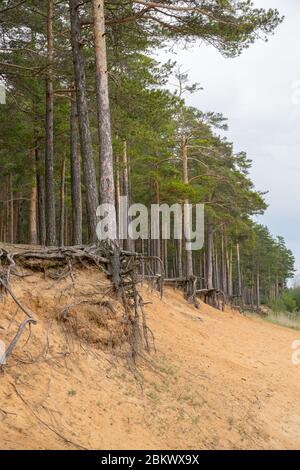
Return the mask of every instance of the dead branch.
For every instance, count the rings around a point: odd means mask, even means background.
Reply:
[[[85,450],[89,449],[73,441],[67,438],[41,418],[40,417],[33,409],[31,406],[18,390],[14,383],[10,383],[14,390],[17,395],[38,421],[47,428],[54,433],[67,444],[79,449]]]

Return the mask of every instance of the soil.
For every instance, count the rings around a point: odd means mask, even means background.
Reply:
[[[292,365],[292,342],[300,338],[300,332],[265,322],[257,318],[249,318],[228,309],[224,313],[201,303],[199,310],[186,303],[180,291],[166,289],[164,299],[160,299],[158,294],[145,287],[141,289],[146,305],[148,322],[155,337],[156,352],[141,355],[135,367],[128,359],[128,348],[120,309],[117,300],[111,300],[115,313],[101,303],[97,289],[107,290],[110,286],[104,275],[91,268],[82,268],[76,272],[75,282],[69,277],[57,281],[39,272],[24,272],[28,277],[13,277],[11,286],[15,294],[36,316],[39,324],[31,327],[31,336],[25,333],[0,377],[0,449],[7,449],[198,449],[297,449],[300,445],[300,366]],[[0,304],[0,339],[9,343],[24,315],[9,296],[5,296]],[[85,298],[94,301],[94,306],[84,302]]]

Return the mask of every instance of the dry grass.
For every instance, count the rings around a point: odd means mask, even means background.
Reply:
[[[300,314],[290,314],[282,312],[280,313],[273,313],[264,318],[267,321],[274,324],[278,324],[278,325],[293,329],[300,330]]]

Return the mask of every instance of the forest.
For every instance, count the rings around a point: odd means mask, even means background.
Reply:
[[[205,93],[197,83],[191,83],[187,73],[173,60],[161,64],[153,57],[159,49],[169,50],[176,43],[185,48],[196,42],[209,44],[226,57],[235,58],[257,40],[267,41],[283,19],[276,9],[266,10],[254,7],[251,1],[219,0],[162,1],[134,0],[0,0],[0,78],[6,89],[6,104],[0,105],[0,238],[3,243],[63,247],[88,245],[96,243],[97,208],[100,202],[114,204],[118,213],[120,197],[127,196],[131,204],[205,204],[205,245],[200,251],[189,251],[182,240],[119,240],[122,250],[153,257],[143,275],[175,282],[192,279],[198,292],[222,292],[225,298],[238,305],[259,308],[262,303],[271,303],[281,298],[294,271],[294,258],[281,236],[274,237],[267,228],[255,222],[255,216],[263,214],[266,209],[265,192],[255,188],[250,176],[251,162],[245,151],[236,153],[232,142],[224,136],[228,125],[227,118],[214,109],[208,112],[187,105],[186,99],[192,93]],[[202,69],[206,64],[199,64],[199,83]]]

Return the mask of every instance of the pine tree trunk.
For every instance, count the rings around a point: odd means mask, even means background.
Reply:
[[[0,241],[2,242],[4,241],[3,237],[4,221],[4,205],[2,201],[3,201],[3,184],[1,180],[0,182],[0,196],[1,200],[0,207]]]
[[[168,277],[169,270],[168,261],[168,240],[166,239],[163,241],[164,245],[164,271],[165,277],[169,278]]]
[[[37,244],[37,203],[36,205],[37,193],[36,182],[35,179],[31,190],[30,200],[29,217],[29,238],[30,244],[35,245]]]
[[[127,213],[127,224],[129,223],[128,210],[131,203],[130,191],[129,182],[129,171],[128,152],[127,143],[125,139],[123,142],[123,194],[127,199],[127,205],[126,209]],[[127,233],[127,239],[124,240],[124,248],[129,251],[134,251],[134,240],[130,239]]]
[[[61,177],[60,196],[60,246],[64,246],[65,232],[65,159],[64,157],[62,161],[61,172]]]
[[[23,216],[23,208],[24,204],[23,195],[20,191],[19,193],[17,193],[18,202],[17,206],[16,223],[16,243],[23,243]],[[1,233],[1,228],[0,231]]]
[[[53,0],[48,0],[47,34],[47,48],[48,70],[46,82],[46,137],[45,160],[46,197],[46,243],[50,246],[56,244],[56,220],[55,197],[54,162],[54,144],[53,131],[54,109],[54,100],[52,70],[54,49],[53,24],[53,16],[54,12],[53,5]]]
[[[227,290],[227,280],[226,263],[225,256],[224,239],[224,235],[222,230],[221,243],[221,260],[222,278],[222,289],[225,295],[227,295],[228,291]]]
[[[71,103],[70,128],[70,150],[71,172],[71,188],[72,210],[72,240],[74,245],[78,245],[82,244],[82,207],[81,184],[81,169],[80,154],[78,150],[78,139],[77,116],[77,110],[76,97],[74,93]]]
[[[242,280],[241,268],[240,253],[240,246],[238,242],[236,245],[237,261],[237,265],[238,283],[238,295],[241,301],[241,305],[243,306],[243,299]]]
[[[98,130],[100,149],[100,200],[101,204],[110,204],[114,209],[116,208],[115,199],[114,170],[113,172],[113,156],[110,109],[108,86],[107,52],[106,47],[105,22],[104,0],[92,0],[93,12],[96,75],[97,106],[98,120]],[[120,262],[117,245],[114,250],[114,254],[112,272],[112,282],[118,290],[120,281]],[[116,211],[110,213],[112,217],[111,223],[117,231],[117,226]],[[118,245],[118,237],[116,232],[114,243]]]
[[[81,0],[69,0],[70,7],[71,27],[71,38],[72,46],[77,103],[79,122],[80,140],[83,163],[85,190],[86,192],[86,201],[89,237],[91,243],[97,239],[96,234],[97,218],[96,213],[98,205],[98,199],[97,184],[91,134],[86,93],[85,61],[83,51],[83,40],[81,34],[81,26],[79,14],[79,8],[81,4]]]
[[[256,278],[256,299],[257,307],[259,310],[261,302],[260,297],[260,274],[259,269],[257,269]]]
[[[201,290],[203,287],[203,261],[201,253],[200,252],[199,261],[199,286]]]
[[[180,238],[179,240],[175,240],[176,250],[176,259],[177,263],[176,264],[177,274],[179,278],[182,278],[183,276],[183,271],[182,252],[182,241]]]
[[[157,240],[154,240],[155,250],[155,256],[156,256],[161,259],[161,238],[160,221],[160,217],[158,212],[158,236]],[[160,188],[159,183],[156,179],[155,181],[156,197],[156,202],[158,208],[160,205]],[[161,268],[161,264],[157,259],[156,264],[156,274],[162,275]]]
[[[226,261],[228,277],[228,293],[229,297],[232,297],[233,293],[233,289],[232,272],[232,248],[231,246],[230,251],[229,253],[227,247],[226,250]]]
[[[188,185],[189,181],[188,172],[188,167],[187,140],[184,135],[182,138],[182,152],[183,174],[183,182]],[[191,240],[191,230],[192,232],[191,222],[190,211],[186,210],[185,213],[184,223],[185,229],[185,241],[188,245]],[[188,278],[193,276],[193,260],[192,251],[190,248],[186,248],[186,277]],[[184,201],[184,204],[187,205],[189,204],[189,200],[187,197]]]
[[[213,249],[214,255],[214,262],[215,270],[214,268],[215,274],[215,281],[214,283],[216,288],[219,289],[220,289],[220,277],[219,268],[218,253],[217,249],[214,243],[214,251]]]
[[[9,177],[9,210],[10,216],[9,235],[10,243],[14,243],[14,198],[12,182],[12,176],[10,172]]]
[[[45,245],[46,241],[46,230],[45,209],[45,182],[44,173],[41,167],[42,162],[40,156],[39,148],[38,147],[38,143],[36,142],[35,156],[36,170],[37,199],[38,226],[38,238],[40,245]]]
[[[100,199],[101,203],[108,203],[115,206],[115,192],[113,168],[113,153],[112,144],[111,123],[108,84],[107,53],[106,48],[105,23],[104,0],[92,0],[93,9],[94,31],[95,56],[96,70],[97,105],[98,117],[98,128],[100,148]]]
[[[120,171],[120,161],[118,153],[116,156],[116,177],[116,185],[115,183],[116,191],[116,213],[117,217],[118,237],[119,239],[119,225],[121,221],[120,220],[120,204],[121,190]],[[123,241],[119,240],[120,247],[123,247]]]
[[[209,289],[213,289],[213,233],[212,226],[209,222],[208,226],[208,230],[207,249],[207,288]]]

